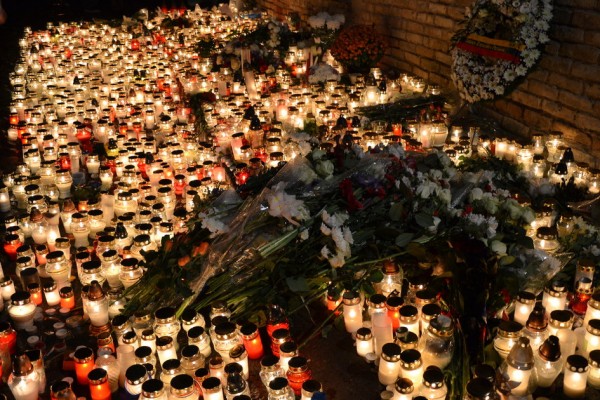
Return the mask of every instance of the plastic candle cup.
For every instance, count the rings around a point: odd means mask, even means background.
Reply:
[[[202,382],[202,389],[201,387],[203,398],[206,400],[224,400],[224,397],[220,379],[213,377],[209,377]]]
[[[9,322],[0,322],[0,351],[5,352],[5,351],[11,354],[15,354],[16,350],[17,340],[17,334],[15,330],[14,330]]]
[[[0,281],[0,290],[2,297],[3,301],[8,301],[12,298],[11,297],[15,292],[15,287],[13,282],[9,277],[5,276]]]
[[[244,346],[246,349],[249,358],[253,360],[261,359],[264,355],[264,351],[262,341],[260,336],[259,331],[256,325],[252,323],[247,323],[242,326],[240,330],[242,337]]]
[[[69,309],[69,310],[75,307],[75,299],[74,295],[73,290],[70,286],[65,286],[59,290],[60,300],[60,307],[62,308]]]
[[[159,360],[161,364],[170,359],[176,359],[177,357],[173,342],[173,338],[169,336],[163,336],[156,339],[156,343],[157,353]]]
[[[88,377],[90,391],[90,395],[92,400],[107,400],[111,399],[111,392],[108,380],[108,374],[106,370],[102,368],[95,368],[89,372]]]
[[[356,333],[356,346],[357,354],[362,357],[366,357],[367,354],[374,353],[373,340],[373,336],[371,332],[371,329],[363,327],[358,329]]]
[[[400,321],[400,326],[406,327],[409,331],[415,333],[418,337],[419,333],[419,321],[418,310],[415,306],[409,305],[404,305],[399,309]]]
[[[166,400],[166,395],[164,390],[164,386],[163,382],[158,379],[149,379],[142,384],[142,391],[141,395],[139,399],[142,400],[151,400],[149,399]]]
[[[584,317],[583,326],[587,327],[588,322],[592,319],[600,319],[600,292],[595,292],[592,296],[588,302],[588,306]]]
[[[530,390],[530,378],[532,374],[534,363],[533,353],[528,339],[524,337],[520,337],[516,345],[511,350],[505,362],[501,368],[504,368],[510,380],[514,382],[516,386],[511,389],[511,394],[515,396],[526,396]]]
[[[411,380],[416,391],[421,387],[422,382],[423,370],[424,370],[422,361],[421,354],[418,350],[414,349],[403,350],[400,357],[400,371],[399,375],[410,380]]]
[[[400,325],[400,309],[404,302],[403,298],[398,296],[392,296],[387,298],[386,302],[386,306],[388,311],[388,316],[392,323],[392,327],[395,331]]]
[[[36,306],[31,301],[29,292],[20,291],[14,293],[11,297],[11,304],[9,305],[8,312],[13,322],[16,329],[25,329],[33,326],[35,310]]]
[[[389,318],[387,313],[374,313],[372,317],[372,330],[374,343],[375,353],[378,358],[381,354],[383,345],[394,341],[392,325],[391,319]]]
[[[88,292],[86,306],[86,311],[92,325],[98,327],[108,324],[109,320],[108,311],[109,305],[109,301],[97,280],[93,280],[90,285]]]
[[[589,353],[589,364],[590,366],[588,375],[587,380],[588,385],[596,389],[600,389],[600,350],[594,350]]]
[[[552,335],[539,348],[535,356],[534,367],[538,387],[550,387],[562,369],[561,355],[559,341],[557,337]]]
[[[589,367],[587,359],[579,355],[572,355],[567,358],[564,372],[563,387],[563,391],[566,396],[570,398],[581,398],[585,397],[585,391],[587,384],[587,380],[589,369]]]
[[[308,362],[306,358],[300,356],[296,356],[291,359],[288,364],[288,370],[286,375],[289,385],[293,390],[296,396],[300,396],[302,386],[307,380],[311,379],[312,375],[311,371],[308,367]]]
[[[10,375],[7,384],[16,400],[37,400],[39,392],[39,377],[28,357],[24,354],[14,357],[12,364],[12,372]]]
[[[89,385],[88,375],[94,368],[94,354],[91,348],[85,347],[79,347],[74,353],[73,357],[75,361],[75,370],[77,381],[80,385]]]
[[[400,374],[400,361],[401,351],[400,346],[394,343],[387,343],[383,346],[379,364],[378,375],[379,382],[384,385],[390,385],[396,382],[397,379]]]
[[[535,304],[535,296],[532,292],[523,291],[518,294],[515,303],[514,321],[519,323],[524,326]]]
[[[362,302],[360,297],[358,293],[353,291],[346,291],[343,296],[343,312],[344,320],[346,331],[350,333],[354,333],[361,327],[363,323],[362,310]]]

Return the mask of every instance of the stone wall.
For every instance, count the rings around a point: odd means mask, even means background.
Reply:
[[[600,0],[554,0],[555,10],[550,34],[552,41],[547,45],[539,64],[521,85],[508,96],[482,108],[483,112],[499,121],[504,128],[526,138],[534,131],[558,130],[563,132],[567,140],[574,148],[579,158],[598,166],[594,156],[600,154]],[[373,24],[390,38],[390,50],[383,62],[388,65],[419,76],[443,86],[451,86],[450,75],[451,58],[449,52],[450,39],[463,19],[466,7],[472,6],[473,0],[432,0],[426,1],[404,0],[258,0],[259,4],[279,16],[284,16],[290,11],[295,11],[305,18],[319,11],[344,12],[349,23],[360,23]]]

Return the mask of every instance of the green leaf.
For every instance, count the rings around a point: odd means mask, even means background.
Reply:
[[[422,245],[418,243],[412,242],[407,245],[406,249],[409,254],[421,260],[427,259],[429,256],[427,249]]]
[[[402,218],[404,210],[404,206],[400,203],[394,203],[390,208],[389,212],[389,216],[392,221],[400,221]]]
[[[379,269],[377,269],[372,272],[369,277],[369,281],[373,282],[374,283],[381,282],[383,279],[383,272]]]
[[[424,244],[428,242],[433,239],[433,236],[423,235],[416,238],[412,240],[414,243]]]
[[[298,278],[290,277],[286,277],[286,282],[288,286],[292,292],[305,292],[309,290],[309,287],[307,282],[305,278],[303,277],[296,277]]]
[[[423,213],[419,213],[415,215],[415,220],[418,225],[424,228],[428,228],[432,226],[434,224],[434,220],[432,216],[428,214]]]
[[[410,243],[414,236],[414,234],[409,232],[404,232],[406,233],[402,233],[396,237],[395,244],[400,247],[404,247]]]

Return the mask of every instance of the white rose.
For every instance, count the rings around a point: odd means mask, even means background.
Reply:
[[[506,255],[507,249],[507,248],[506,244],[501,241],[497,240],[493,240],[490,245],[491,250],[497,254],[500,255]]]
[[[469,195],[469,198],[471,202],[478,200],[481,200],[483,196],[483,190],[480,188],[474,188]]]
[[[332,162],[328,160],[323,160],[325,161],[318,161],[315,167],[316,172],[321,176],[321,177],[326,178],[330,177],[333,173],[334,169],[334,166]]]

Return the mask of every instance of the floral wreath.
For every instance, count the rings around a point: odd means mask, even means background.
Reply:
[[[551,0],[477,0],[465,23],[466,27],[456,33],[452,39],[453,44],[452,55],[453,59],[451,77],[462,98],[470,103],[486,100],[491,100],[498,96],[502,96],[519,83],[518,78],[524,77],[540,58],[542,45],[550,40],[547,34],[552,16],[552,7]]]

